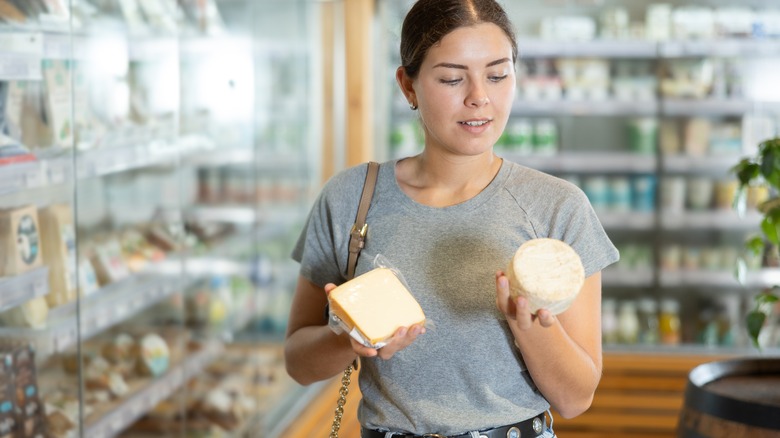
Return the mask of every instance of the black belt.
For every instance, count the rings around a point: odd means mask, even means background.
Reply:
[[[479,433],[480,438],[522,438],[537,437],[543,433],[545,428],[545,412],[536,416],[518,423],[498,427],[481,431]],[[472,438],[469,433],[448,436],[439,434],[431,433],[420,435],[401,433],[393,433],[392,438]],[[385,438],[386,432],[364,428],[361,428],[361,438]]]

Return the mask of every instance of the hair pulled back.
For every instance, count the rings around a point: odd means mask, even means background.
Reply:
[[[517,45],[513,27],[504,9],[494,0],[418,0],[407,13],[402,26],[400,50],[401,62],[407,75],[412,78],[416,78],[422,63],[430,48],[448,34],[461,27],[470,26],[482,23],[493,23],[503,30],[512,45],[513,63],[517,60]]]

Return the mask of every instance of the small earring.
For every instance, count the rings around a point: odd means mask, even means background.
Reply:
[[[418,106],[410,102],[409,105],[410,109],[413,110],[413,111],[418,109]]]

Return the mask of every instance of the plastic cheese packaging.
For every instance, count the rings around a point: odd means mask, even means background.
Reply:
[[[533,313],[540,309],[545,309],[554,314],[559,314],[565,311],[573,302],[583,285],[584,281],[584,268],[578,254],[567,244],[560,240],[548,238],[539,238],[529,240],[520,246],[511,260],[507,270],[511,297],[523,296],[528,300],[529,310]]]
[[[339,320],[341,325],[354,338],[368,346],[379,348],[401,327],[405,327],[425,322],[425,316],[419,304],[393,270],[386,268],[376,268],[349,281],[332,290],[328,296],[330,308],[331,318]]]

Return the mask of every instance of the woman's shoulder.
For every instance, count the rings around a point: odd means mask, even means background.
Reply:
[[[510,161],[510,174],[505,187],[516,196],[523,195],[537,197],[541,196],[547,199],[556,199],[585,196],[580,188],[571,182],[557,176]]]
[[[365,182],[368,169],[368,163],[362,163],[344,169],[336,173],[327,180],[322,189],[322,197],[327,200],[329,204],[337,204],[343,202],[350,202],[354,203],[361,195]],[[390,165],[393,163],[380,163],[380,166]],[[380,171],[380,177],[383,172]]]

